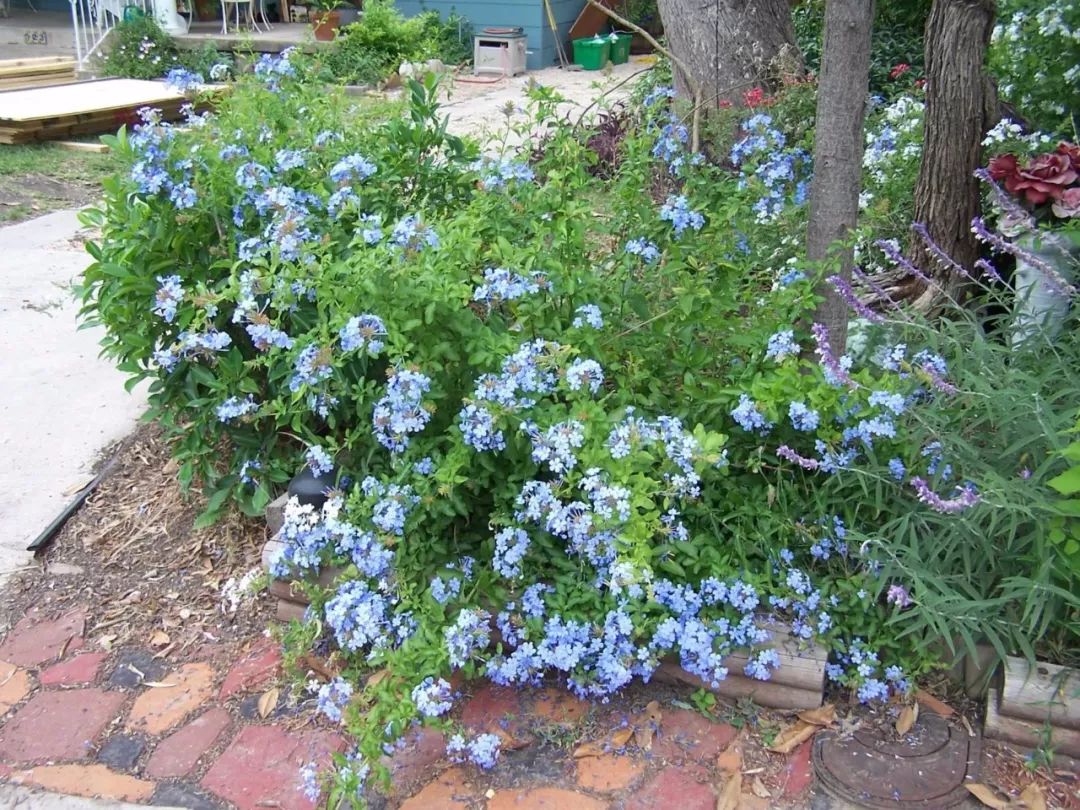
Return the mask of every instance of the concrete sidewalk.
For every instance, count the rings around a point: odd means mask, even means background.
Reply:
[[[132,430],[145,407],[145,395],[139,390],[129,395],[124,388],[124,376],[108,361],[97,358],[102,329],[77,331],[77,306],[70,287],[91,259],[85,251],[76,211],[61,211],[0,229],[0,451],[4,457],[0,470],[0,584],[13,571],[31,562],[25,548],[53,519],[71,499],[71,492],[88,481],[100,451]]]

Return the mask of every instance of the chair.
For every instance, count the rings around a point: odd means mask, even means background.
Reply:
[[[222,33],[228,35],[229,6],[233,7],[236,23],[236,30],[239,31],[242,27],[240,6],[246,6],[246,11],[244,15],[245,22],[249,27],[255,31],[260,31],[255,21],[254,4],[260,0],[221,0],[222,16]]]

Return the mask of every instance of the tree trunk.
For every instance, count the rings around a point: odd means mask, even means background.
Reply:
[[[701,102],[704,109],[717,108],[722,101],[740,104],[746,90],[766,84],[785,73],[802,73],[802,57],[795,40],[789,0],[657,0],[669,49],[692,73],[701,91]],[[680,97],[693,98],[693,81],[688,81],[681,69],[673,65],[676,92]]]
[[[864,120],[869,81],[870,47],[874,0],[827,0],[817,104],[813,178],[811,183],[806,251],[809,260],[823,263],[838,262],[836,272],[849,284],[853,262],[853,248],[844,246],[857,222],[864,140]],[[815,321],[828,328],[832,351],[839,355],[845,347],[849,314],[847,304],[831,285],[825,284],[822,292],[824,299],[815,314]]]
[[[925,48],[926,70],[926,101],[922,157],[914,201],[914,221],[926,227],[933,242],[958,265],[968,271],[979,257],[979,245],[971,231],[971,220],[980,213],[980,184],[973,174],[981,164],[981,140],[997,118],[996,90],[984,71],[984,59],[994,23],[995,7],[993,0],[934,0],[926,27]],[[956,268],[937,255],[916,232],[909,245],[910,261],[939,284],[926,290],[915,304],[924,311],[933,311],[946,296],[959,300],[966,279]]]

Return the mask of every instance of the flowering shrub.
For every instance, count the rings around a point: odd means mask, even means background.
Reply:
[[[942,637],[1017,649],[1076,610],[1072,571],[1031,566],[1044,541],[1042,484],[1061,462],[1053,451],[1080,389],[1074,367],[1006,362],[970,317],[937,331],[899,312],[870,312],[843,280],[801,261],[799,239],[780,229],[803,217],[799,188],[807,169],[761,112],[742,124],[735,165],[691,154],[666,92],[653,92],[623,142],[610,179],[593,174],[587,136],[543,117],[557,99],[540,88],[531,97],[549,137],[530,165],[506,153],[479,158],[474,147],[448,135],[436,112],[434,84],[411,84],[408,118],[357,121],[339,96],[301,82],[304,65],[288,53],[263,59],[213,116],[193,118],[183,133],[153,118],[114,144],[132,168],[107,187],[106,209],[88,218],[103,229],[82,287],[87,319],[107,326],[106,348],[134,378],[150,378],[153,413],[170,433],[185,485],[197,480],[209,497],[208,520],[230,501],[257,512],[280,484],[304,467],[337,482],[321,507],[288,504],[274,575],[304,580],[312,600],[309,619],[289,633],[295,643],[337,646],[346,666],[340,678],[318,687],[318,710],[356,735],[357,748],[336,760],[331,800],[357,797],[407,731],[420,721],[449,731],[449,756],[488,769],[499,757],[497,737],[465,737],[451,720],[453,671],[513,686],[555,676],[580,696],[602,700],[668,658],[711,685],[728,677],[732,651],[747,654],[740,675],[766,681],[779,664],[777,632],[831,649],[829,677],[867,703],[904,692],[935,661],[921,647]],[[805,325],[822,275],[850,300],[858,318],[850,355],[833,356],[823,325]],[[332,566],[341,571],[330,588],[315,587],[308,576]],[[304,788],[317,797],[322,777],[306,768]],[[362,672],[384,670],[360,689]]]

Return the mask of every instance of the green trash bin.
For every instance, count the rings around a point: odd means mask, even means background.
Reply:
[[[626,64],[629,60],[632,35],[628,33],[617,32],[613,32],[608,38],[610,46],[610,59],[613,64],[617,65]]]
[[[600,70],[605,66],[610,57],[610,44],[608,40],[597,35],[592,38],[573,39],[573,50],[574,62],[586,70]]]
[[[133,5],[129,5],[123,8],[123,21],[131,21],[143,18],[146,14],[143,8]]]

